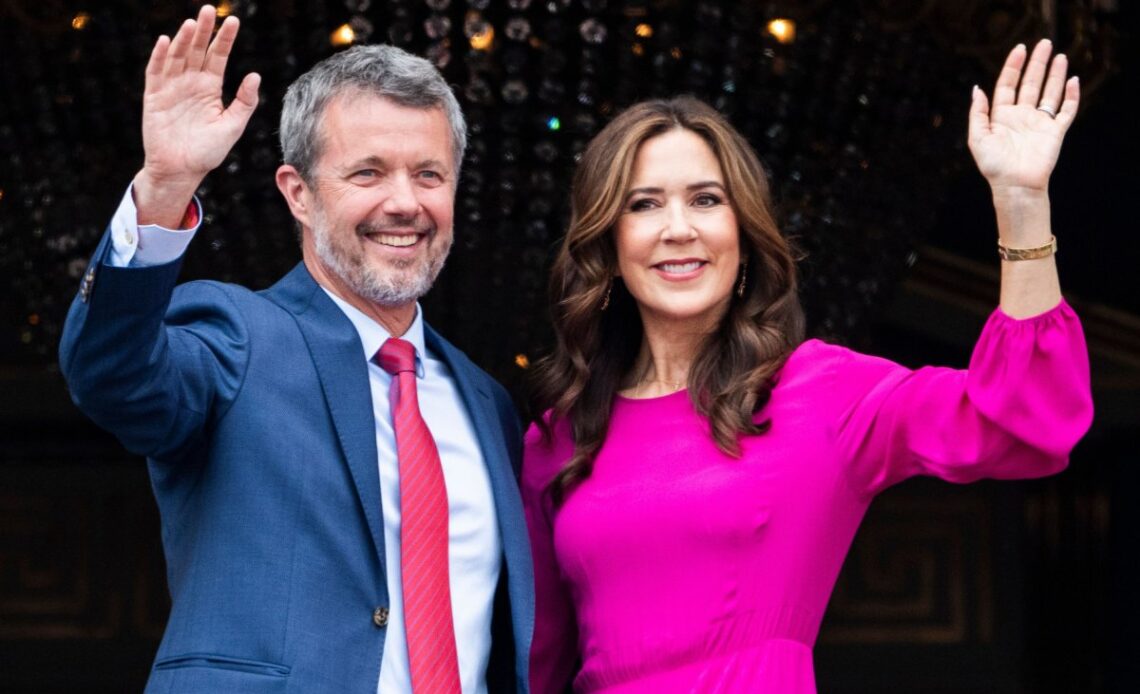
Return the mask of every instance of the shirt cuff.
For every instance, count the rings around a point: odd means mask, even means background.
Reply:
[[[111,221],[112,247],[108,263],[115,267],[143,267],[163,264],[176,260],[181,257],[201,225],[203,215],[200,202],[196,195],[191,203],[190,217],[194,223],[187,229],[173,230],[157,225],[138,225],[137,209],[133,199],[133,182],[128,188]]]

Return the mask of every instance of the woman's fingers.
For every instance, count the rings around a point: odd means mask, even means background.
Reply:
[[[985,94],[976,84],[973,88],[968,117],[968,143],[972,145],[980,138],[990,132],[989,103]]]
[[[1038,106],[1043,109],[1048,109],[1054,114],[1058,114],[1064,95],[1068,63],[1065,54],[1057,54],[1052,61],[1044,87],[1042,91]]]
[[[1066,79],[1069,66],[1067,56],[1059,53],[1050,60],[1053,47],[1049,39],[1041,39],[1029,55],[1024,44],[1018,44],[1008,55],[996,82],[991,108],[1015,105],[1026,106],[1045,111],[1059,120],[1063,118],[1066,129],[1075,116],[1079,102],[1079,83],[1075,77]]]
[[[1014,104],[1017,96],[1017,86],[1021,75],[1021,71],[1026,59],[1026,49],[1023,44],[1019,44],[1010,51],[997,79],[993,94],[993,105],[995,109],[1001,106]]]
[[[1066,81],[1064,88],[1064,94],[1056,120],[1061,124],[1063,128],[1067,129],[1077,115],[1079,105],[1080,91],[1079,80],[1077,76],[1073,76]]]
[[[1041,99],[1041,90],[1049,64],[1049,59],[1052,52],[1052,43],[1047,39],[1043,39],[1038,42],[1029,58],[1021,79],[1021,85],[1017,98],[1017,103],[1031,106],[1036,108]]]

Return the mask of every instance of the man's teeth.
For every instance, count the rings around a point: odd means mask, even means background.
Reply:
[[[692,261],[685,263],[664,263],[659,266],[664,272],[672,274],[681,274],[694,271],[702,265],[701,261]]]
[[[385,245],[400,247],[406,247],[415,244],[419,235],[403,235],[381,234],[377,234],[372,237],[378,242]]]

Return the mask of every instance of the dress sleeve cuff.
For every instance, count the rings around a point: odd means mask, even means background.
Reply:
[[[1092,407],[1088,351],[1080,321],[1070,306],[1063,299],[1056,307],[1038,315],[1022,319],[1012,318],[998,308],[988,320],[971,358],[967,387],[971,400],[988,420],[996,422],[1017,438],[1055,455],[1066,455],[1091,425]]]
[[[1004,320],[1016,323],[1023,322],[1030,322],[1040,320],[1049,320],[1056,314],[1061,313],[1066,311],[1075,318],[1075,314],[1063,297],[1057,305],[1052,308],[1035,315],[1022,318],[1015,318],[1006,313],[1000,306],[994,311],[994,315],[991,320],[995,317],[999,317]]]

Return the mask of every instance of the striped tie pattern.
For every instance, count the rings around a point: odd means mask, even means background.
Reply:
[[[461,692],[449,582],[448,549],[448,508],[447,493],[437,447],[419,409],[416,386],[414,345],[404,340],[390,337],[382,346],[375,357],[378,364],[393,376],[389,394],[398,455],[401,516],[401,566],[404,610],[412,689],[415,694],[457,694]]]

